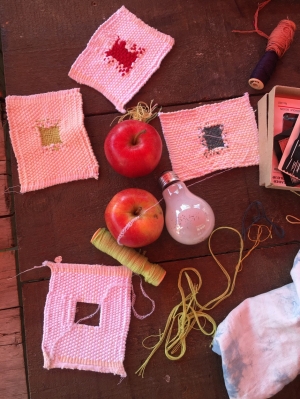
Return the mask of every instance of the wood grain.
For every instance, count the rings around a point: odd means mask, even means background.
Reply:
[[[19,309],[7,309],[7,310],[0,312],[1,317],[0,346],[11,345],[18,345],[22,343],[21,327],[20,318],[20,314]]]
[[[11,207],[10,198],[11,194],[5,192],[9,186],[8,183],[7,175],[2,175],[0,173],[0,215],[1,217],[10,215],[11,211]]]
[[[5,160],[6,162],[5,146],[4,133],[3,128],[1,122],[0,125],[0,161],[4,162]],[[0,174],[4,173],[5,172],[1,172],[1,168],[0,170]]]
[[[23,399],[28,398],[24,368],[24,363],[21,328],[20,317],[20,312],[18,308],[13,308],[15,309],[0,310],[0,368],[1,372],[0,397],[8,399],[14,398]]]
[[[15,256],[14,252],[10,251],[0,252],[0,309],[6,309],[15,307],[19,306],[19,301],[17,287],[17,278],[15,277],[17,273],[16,271]]]
[[[28,397],[24,359],[21,319],[16,274],[15,251],[5,250],[13,246],[12,231],[11,225],[13,217],[9,216],[12,212],[11,195],[5,193],[8,183],[4,131],[0,122],[0,251],[0,282],[0,369],[1,373],[0,394],[1,398],[11,399],[12,398],[25,399]]]
[[[0,229],[1,233],[0,240],[0,249],[5,249],[10,248],[14,246],[14,241],[12,236],[11,225],[11,218],[9,217],[5,217],[7,218],[0,218]]]
[[[89,241],[95,230],[105,225],[103,214],[107,204],[115,193],[126,187],[144,188],[160,199],[162,194],[157,181],[162,171],[172,168],[165,143],[161,161],[154,173],[141,179],[126,179],[115,173],[105,159],[103,145],[113,119],[118,115],[113,106],[102,94],[87,86],[78,84],[68,77],[69,69],[99,25],[124,4],[121,0],[106,2],[86,0],[41,0],[33,3],[23,0],[1,0],[0,5],[0,17],[7,95],[27,95],[79,87],[82,93],[86,127],[95,154],[100,165],[99,180],[90,179],[63,184],[14,197],[16,220],[17,242],[13,240],[10,228],[11,217],[0,218],[0,250],[17,245],[20,272],[61,255],[64,262],[116,265],[115,261],[92,246]],[[144,380],[134,374],[149,353],[141,345],[143,338],[162,329],[171,308],[180,301],[177,286],[178,273],[182,267],[193,266],[201,271],[204,282],[200,301],[205,301],[223,290],[226,282],[214,263],[206,243],[188,247],[175,242],[164,229],[159,240],[143,249],[151,261],[161,263],[168,273],[160,287],[146,286],[147,293],[156,300],[156,311],[150,318],[140,321],[132,318],[126,348],[125,366],[128,376],[120,385],[119,376],[72,370],[44,370],[41,349],[44,306],[51,272],[46,268],[30,271],[20,276],[24,311],[24,322],[27,348],[26,357],[31,399],[108,398],[127,398],[224,399],[228,397],[224,384],[220,357],[211,351],[210,340],[194,331],[189,336],[187,354],[178,363],[167,360],[162,350],[158,351],[147,367]],[[204,1],[155,0],[151,1],[127,0],[126,7],[149,25],[175,38],[175,44],[158,69],[127,105],[131,106],[140,101],[150,102],[153,98],[166,111],[190,108],[239,96],[248,91],[255,111],[258,99],[275,85],[299,86],[300,69],[296,61],[300,50],[300,41],[296,33],[291,47],[277,65],[276,70],[262,92],[258,92],[248,86],[247,81],[254,67],[265,51],[266,39],[255,34],[247,35],[232,33],[233,29],[252,29],[253,17],[257,7],[257,0]],[[217,226],[230,226],[240,231],[244,212],[252,201],[261,201],[269,218],[286,230],[283,239],[275,235],[262,244],[248,258],[239,276],[234,294],[211,313],[218,323],[245,298],[279,287],[291,281],[289,273],[300,243],[299,227],[287,223],[285,217],[289,213],[299,215],[299,198],[291,193],[278,190],[268,190],[258,185],[258,166],[231,170],[192,186],[191,191],[209,202],[215,213]],[[0,365],[7,377],[6,393],[0,383],[0,395],[8,399],[25,395],[24,385],[17,391],[16,380],[24,381],[24,376],[19,377],[21,346],[13,341],[20,338],[20,329],[16,328],[16,335],[8,331],[1,337],[6,343],[0,347]],[[259,15],[259,28],[269,34],[281,20],[288,17],[299,26],[300,22],[300,3],[295,1],[273,0]],[[214,237],[213,249],[225,266],[231,270],[237,259],[239,244],[236,234],[225,232]],[[6,294],[0,305],[1,309],[17,301],[12,291],[15,280],[4,280],[12,270],[12,252],[2,256],[10,264],[0,271]],[[295,399],[299,397],[300,381],[299,377],[273,397],[277,399]],[[138,295],[137,310],[147,313],[149,304]],[[19,185],[16,161],[12,152],[13,185]],[[8,203],[1,198],[0,206],[5,215],[15,212]],[[6,174],[6,161],[0,146],[0,176]],[[151,122],[163,137],[159,119]],[[15,320],[7,316],[7,326],[15,326]],[[246,239],[244,248],[249,249],[253,243]],[[0,317],[5,318],[4,312],[12,309],[0,310]],[[7,183],[4,177],[0,182],[3,188]]]
[[[221,360],[210,348],[211,338],[203,336],[199,331],[192,331],[187,340],[187,351],[182,359],[172,362],[165,357],[163,347],[156,352],[146,369],[144,378],[138,377],[135,372],[150,353],[142,345],[142,340],[150,334],[157,334],[159,329],[163,329],[168,315],[173,307],[180,302],[180,295],[177,286],[178,272],[185,267],[195,267],[202,274],[203,284],[199,294],[199,302],[204,303],[220,294],[226,287],[226,279],[211,257],[189,260],[168,262],[163,264],[168,272],[160,287],[144,284],[145,291],[156,303],[156,310],[150,317],[141,321],[132,316],[126,347],[124,366],[128,376],[119,386],[119,377],[108,374],[103,374],[75,370],[43,369],[43,357],[40,347],[43,329],[43,314],[45,301],[48,290],[48,281],[42,281],[23,284],[23,295],[28,367],[34,378],[30,378],[30,393],[32,399],[65,398],[75,395],[79,398],[84,398],[88,389],[89,398],[161,398],[196,398],[199,392],[205,392],[205,399],[228,399],[223,380]],[[244,263],[243,269],[238,275],[234,293],[211,312],[217,323],[221,322],[228,313],[244,299],[274,289],[291,282],[290,270],[299,245],[291,244],[283,247],[265,248],[254,251]],[[273,398],[279,399],[297,399],[299,394],[300,379],[299,377]],[[228,254],[217,257],[232,275],[237,258],[236,254]],[[149,303],[144,300],[137,286],[138,280],[134,280],[135,290],[138,295],[136,305],[137,312],[144,313],[148,311]]]
[[[265,50],[266,39],[254,34],[243,34],[231,33],[233,29],[252,29],[253,17],[257,7],[257,0],[238,0],[208,2],[191,0],[188,4],[178,1],[166,0],[141,3],[137,0],[131,0],[126,3],[127,8],[152,27],[172,36],[175,40],[175,46],[163,61],[160,67],[128,105],[134,105],[141,100],[149,102],[153,98],[162,105],[182,104],[236,96],[248,91],[252,94],[258,94],[247,83],[253,69]],[[121,0],[115,0],[109,3],[75,0],[71,3],[66,0],[60,1],[59,6],[55,0],[29,4],[24,1],[14,0],[3,0],[0,5],[0,20],[2,32],[7,94],[26,95],[77,87],[77,83],[68,78],[67,74],[72,64],[85,47],[88,41],[100,24],[124,4]],[[276,84],[291,86],[297,86],[299,69],[294,61],[300,49],[300,41],[295,39],[294,43],[279,64],[269,83],[265,87],[264,92],[268,92]],[[260,28],[269,34],[280,20],[289,16],[298,26],[300,22],[300,3],[294,1],[287,10],[285,1],[281,0],[268,4],[268,10],[261,13],[259,24]],[[82,86],[85,115],[113,112],[114,108],[103,95],[86,86]],[[33,25],[34,29],[29,31],[28,27]]]

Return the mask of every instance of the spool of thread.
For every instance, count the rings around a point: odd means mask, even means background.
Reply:
[[[160,265],[150,263],[146,257],[133,249],[128,247],[119,245],[117,242],[107,229],[103,228],[99,228],[94,234],[91,240],[91,242],[96,248],[105,253],[111,256],[118,261],[123,265],[127,267],[135,273],[142,275],[145,279],[145,281],[155,286],[159,285],[165,276],[166,272]]]
[[[248,82],[251,87],[257,90],[263,89],[266,83],[267,83],[275,69],[278,59],[282,57],[289,47],[293,39],[296,28],[295,22],[288,20],[282,20],[272,32],[268,38],[268,42],[265,53],[256,66],[252,73]]]

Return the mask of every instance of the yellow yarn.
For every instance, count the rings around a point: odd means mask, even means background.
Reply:
[[[217,326],[215,321],[207,312],[215,308],[218,304],[231,295],[234,289],[237,274],[242,268],[242,263],[257,246],[262,242],[271,237],[271,232],[270,228],[264,225],[252,225],[258,229],[254,239],[250,237],[250,230],[247,237],[254,243],[243,258],[242,255],[244,246],[242,236],[236,229],[229,227],[220,227],[214,230],[209,237],[208,244],[211,255],[227,278],[227,287],[224,292],[204,305],[200,304],[197,299],[197,295],[202,285],[202,279],[200,273],[194,268],[185,268],[180,271],[178,281],[178,286],[181,296],[181,302],[173,308],[167,320],[164,331],[158,335],[152,335],[143,339],[143,346],[148,349],[152,349],[151,353],[143,364],[135,373],[143,377],[146,366],[154,354],[165,340],[165,353],[167,358],[171,360],[177,360],[183,357],[186,351],[186,340],[187,336],[192,329],[197,329],[206,335],[214,335],[216,331]],[[234,232],[239,236],[240,244],[239,255],[232,281],[230,275],[213,253],[211,246],[211,240],[215,232],[226,229]],[[158,343],[151,348],[144,346],[145,340],[159,336]],[[182,279],[183,275],[186,277],[190,292],[186,297],[182,285]],[[196,284],[192,282],[189,272],[194,272],[199,280]],[[206,322],[210,322],[211,328],[209,332],[205,327]],[[267,234],[265,238],[261,238],[265,227]],[[172,337],[172,333],[177,326],[177,333]]]
[[[287,221],[292,224],[300,224],[300,219],[292,215],[287,215],[286,218]],[[300,196],[299,192],[293,191],[292,190],[290,191],[298,196]]]
[[[120,264],[125,265],[135,273],[140,274],[145,277],[145,281],[156,286],[160,284],[164,277],[167,272],[159,265],[150,263],[146,257],[133,249],[128,247],[119,245],[109,231],[104,228],[101,228],[96,231],[91,240],[91,242],[96,248],[105,253],[111,256],[120,262]]]
[[[300,219],[292,215],[287,215],[286,218],[287,221],[292,224],[300,224]]]
[[[147,105],[147,103],[141,101],[135,106],[127,109],[127,112],[123,115],[119,117],[117,117],[119,123],[126,119],[131,119],[141,121],[147,123],[148,123],[157,116],[159,111],[158,112],[154,112],[158,105],[157,104],[153,105],[152,106],[153,100],[151,100],[150,105]]]

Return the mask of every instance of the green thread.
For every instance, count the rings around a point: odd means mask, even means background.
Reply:
[[[234,289],[237,275],[242,269],[242,263],[257,246],[262,242],[271,237],[271,230],[268,226],[262,225],[253,225],[257,230],[256,236],[253,240],[250,236],[250,229],[248,232],[248,239],[254,243],[243,258],[242,255],[244,246],[242,236],[236,229],[229,227],[220,227],[214,230],[209,237],[208,244],[211,255],[226,277],[227,281],[227,287],[224,292],[217,297],[202,305],[196,299],[202,285],[202,279],[200,273],[194,268],[185,268],[180,271],[178,281],[178,286],[181,297],[181,302],[173,308],[168,318],[163,332],[156,335],[151,335],[145,338],[142,343],[145,348],[152,350],[148,357],[142,365],[136,372],[139,376],[144,376],[145,368],[154,354],[165,340],[165,354],[168,359],[175,360],[182,358],[186,351],[186,339],[189,333],[193,329],[199,330],[205,335],[210,336],[214,336],[217,328],[217,324],[214,320],[207,312],[215,308],[218,304],[231,295]],[[225,229],[235,232],[239,236],[240,246],[238,261],[235,267],[234,275],[232,279],[227,271],[216,257],[211,248],[211,240],[216,231],[219,231]],[[151,348],[145,346],[144,342],[148,339],[154,337],[159,337],[158,342]],[[190,293],[186,296],[182,286],[182,276],[184,275],[188,283]],[[192,282],[189,272],[193,272],[199,278],[196,284]],[[206,322],[210,322],[211,328],[209,331],[205,329]],[[265,238],[261,238],[265,227],[268,233]],[[173,338],[172,335],[177,326],[177,330]]]
[[[101,228],[96,231],[91,240],[91,243],[98,249],[103,252],[104,252],[120,262],[122,265],[126,266],[135,273],[140,274],[145,277],[145,281],[156,286],[160,284],[164,277],[166,272],[162,267],[157,264],[153,264],[149,262],[147,258],[133,249],[125,246],[119,245],[109,231],[104,228]]]

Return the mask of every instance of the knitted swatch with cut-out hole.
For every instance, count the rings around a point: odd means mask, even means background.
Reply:
[[[254,112],[249,101],[249,96],[246,92],[244,96],[214,104],[204,105],[193,109],[164,113],[158,113],[169,153],[173,171],[178,175],[181,180],[188,180],[193,178],[200,177],[218,170],[259,164],[258,139],[258,132]]]
[[[21,189],[21,193],[40,189],[50,186],[75,180],[92,178],[98,179],[99,167],[95,157],[83,122],[82,99],[79,89],[75,89],[25,96],[7,96],[6,101],[6,106],[12,144],[18,165],[18,170]]]
[[[126,266],[114,266],[92,265],[57,263],[47,261],[42,264],[51,268],[51,278],[44,313],[44,324],[42,346],[44,358],[44,368],[48,369],[55,368],[67,368],[117,374],[123,377],[127,377],[123,364],[125,353],[126,340],[130,322],[131,310],[131,284],[132,272]],[[83,303],[100,305],[100,320],[99,325],[95,326],[75,322],[76,310],[76,304]]]
[[[84,84],[92,87],[102,93],[107,99],[113,103],[118,111],[124,113],[125,111],[124,106],[140,89],[160,66],[162,60],[171,49],[174,43],[174,39],[168,35],[161,33],[143,22],[123,6],[99,27],[90,40],[85,50],[81,53],[72,66],[69,72],[69,76],[80,84]]]

